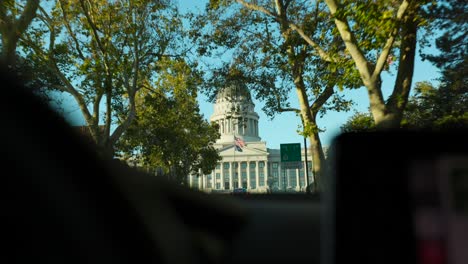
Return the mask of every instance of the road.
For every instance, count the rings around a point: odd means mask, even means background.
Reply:
[[[319,263],[320,241],[320,203],[316,200],[286,199],[245,199],[241,201],[250,212],[248,224],[239,235],[232,248],[233,252],[232,263],[313,263]]]

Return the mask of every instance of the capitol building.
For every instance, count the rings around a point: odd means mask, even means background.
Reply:
[[[304,149],[302,149],[302,169],[282,169],[280,158],[280,150],[267,148],[267,143],[261,140],[258,122],[260,117],[255,111],[255,107],[248,89],[245,85],[237,83],[226,87],[218,92],[214,106],[214,113],[209,120],[219,125],[220,137],[214,145],[222,159],[211,174],[198,176],[192,175],[188,179],[190,187],[199,189],[207,192],[228,191],[238,188],[245,188],[251,193],[263,193],[271,191],[285,191],[298,192],[305,191],[306,184],[305,161]],[[311,167],[311,158],[308,154],[309,184],[313,182]],[[237,145],[235,139],[239,139]]]

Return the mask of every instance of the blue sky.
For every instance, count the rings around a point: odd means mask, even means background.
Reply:
[[[254,100],[256,112],[260,115],[259,126],[259,132],[263,141],[266,141],[269,148],[279,148],[281,143],[299,143],[303,144],[303,138],[296,133],[301,120],[293,113],[281,113],[271,120],[261,111],[263,103],[256,100]],[[363,112],[367,111],[369,104],[367,93],[364,87],[354,90],[344,91],[346,98],[352,99],[355,103],[352,110],[348,112],[328,112],[323,118],[319,118],[318,123],[319,127],[326,130],[320,136],[323,146],[330,145],[333,139],[340,131],[340,126],[344,124],[349,117],[353,115],[356,111]],[[416,82],[425,81],[431,81],[435,82],[439,74],[437,69],[430,63],[426,61],[422,62],[419,54],[415,63],[415,69],[413,81],[413,86]],[[79,109],[75,102],[70,97],[63,97],[63,110],[66,117],[72,125],[83,125],[84,121]],[[179,6],[183,12],[190,10],[202,9],[207,1],[180,0]],[[199,98],[200,109],[205,118],[209,119],[213,112],[213,104],[208,102],[206,96],[200,95]],[[383,91],[384,95],[388,95],[391,91],[393,87],[395,74],[384,73],[382,77],[384,90]],[[294,90],[290,92],[290,102],[292,107],[298,107],[298,101]]]

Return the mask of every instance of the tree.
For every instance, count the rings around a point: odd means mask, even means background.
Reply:
[[[407,106],[403,115],[403,119],[400,128],[404,129],[421,130],[434,130],[436,131],[458,129],[468,129],[468,95],[467,91],[461,92],[457,89],[452,89],[451,85],[443,84],[438,87],[434,87],[430,82],[420,82],[415,85],[415,94],[410,97]],[[375,124],[370,113],[355,113],[341,128],[342,132],[358,132],[371,131],[375,129]]]
[[[342,133],[357,132],[362,132],[371,131],[375,128],[375,124],[371,114],[369,113],[363,113],[357,112],[347,120],[347,122],[340,127]]]
[[[442,76],[440,80],[444,86],[449,86],[460,93],[466,93],[468,88],[468,33],[466,11],[468,8],[468,2],[457,0],[448,0],[428,10],[426,17],[434,21],[428,27],[430,31],[438,30],[441,34],[435,41],[436,46],[440,53],[438,54],[423,54],[423,58],[427,59],[441,70]],[[429,41],[422,43],[427,45]]]
[[[233,82],[242,82],[253,90],[257,99],[264,100],[266,106],[263,110],[271,117],[282,112],[295,112],[301,119],[303,125],[302,134],[310,139],[313,170],[316,185],[321,177],[323,163],[325,158],[319,136],[321,130],[317,123],[317,115],[324,115],[327,110],[346,111],[352,104],[336,92],[346,86],[353,89],[360,78],[349,62],[347,67],[340,67],[339,64],[346,65],[347,61],[323,61],[312,46],[302,39],[298,33],[289,27],[289,21],[297,21],[304,29],[304,33],[316,36],[324,43],[332,43],[319,52],[344,52],[344,46],[333,40],[333,35],[327,33],[333,25],[323,17],[323,4],[307,2],[281,1],[260,1],[250,2],[240,1],[210,1],[206,13],[193,24],[205,29],[194,28],[193,37],[199,40],[199,52],[202,56],[213,57],[220,57],[220,52],[232,52],[232,60],[209,71],[205,87],[215,95],[216,90]],[[300,108],[289,107],[288,99],[290,91],[296,91]]]
[[[437,88],[427,82],[417,83],[415,89],[416,92],[409,102],[408,108],[405,113],[406,125],[412,127],[423,127],[437,129],[447,129],[468,128],[468,56],[467,52],[468,48],[468,38],[466,12],[468,5],[467,1],[450,0],[431,7],[426,13],[426,19],[432,21],[427,30],[435,31],[437,29],[440,33],[435,42],[437,49],[441,52],[438,54],[423,54],[423,58],[427,59],[440,69],[441,74],[440,83]],[[427,45],[429,41],[427,40],[421,44]]]
[[[176,9],[171,1],[130,0],[108,1],[71,0],[73,1],[57,0],[54,5],[45,7],[40,6],[38,17],[41,21],[34,24],[21,39],[26,56],[37,62],[47,65],[60,80],[60,84],[48,87],[71,95],[78,104],[93,138],[104,155],[112,156],[114,152],[114,145],[126,129],[130,126],[136,115],[135,97],[144,87],[148,87],[157,75],[159,70],[157,63],[162,57],[175,55],[179,50],[177,46],[181,25]],[[100,130],[100,123],[104,123],[104,129]],[[111,124],[117,125],[111,132]],[[105,101],[105,110],[100,108]]]
[[[415,89],[415,95],[411,97],[405,112],[403,126],[411,128],[422,128],[439,130],[468,128],[468,93],[466,90],[462,92],[448,84],[443,84],[437,88],[427,82],[420,83],[417,83]]]
[[[416,47],[416,35],[418,27],[424,22],[421,15],[421,6],[428,1],[395,1],[391,0],[373,1],[347,0],[343,1],[329,0],[324,1],[328,9],[323,11],[322,16],[329,22],[334,22],[335,26],[328,31],[341,39],[341,43],[346,46],[346,50],[327,50],[326,46],[335,45],[336,39],[332,38],[326,41],[320,36],[314,35],[315,31],[307,31],[307,27],[311,27],[315,25],[304,20],[300,21],[284,17],[279,10],[264,7],[258,4],[262,1],[250,1],[238,0],[236,1],[268,15],[272,19],[282,21],[285,28],[295,31],[313,48],[322,61],[336,63],[345,71],[348,64],[343,62],[348,61],[352,62],[358,71],[360,76],[361,82],[367,89],[370,102],[370,107],[377,129],[399,127],[408,98],[412,80]],[[392,94],[387,100],[383,97],[382,90],[381,74],[395,59],[399,58],[397,65],[397,74]],[[278,0],[274,1],[278,6],[287,7],[297,2],[292,0]],[[319,7],[322,1],[301,1],[296,4],[304,7],[307,3],[314,3]],[[314,17],[314,13],[310,12],[308,17]],[[215,4],[221,1],[210,1]]]
[[[0,23],[1,45],[2,49],[0,57],[9,67],[15,67],[17,45],[20,37],[27,29],[36,15],[37,10],[39,6],[39,0],[16,1],[14,0],[3,0],[0,6]]]
[[[403,116],[403,112],[407,103],[411,86],[414,68],[414,60],[416,51],[417,29],[422,21],[420,17],[420,9],[424,1],[347,1],[325,0],[331,16],[334,21],[340,36],[346,47],[360,74],[362,82],[367,89],[370,102],[370,109],[377,128],[399,128]],[[397,46],[399,59],[397,69],[397,74],[392,93],[386,102],[382,94],[382,86],[381,75],[385,65],[389,63],[389,59],[392,49]],[[399,44],[395,45],[398,38]]]
[[[192,71],[190,67],[183,61],[165,59],[159,62],[162,72],[156,81],[156,85],[144,90],[137,98],[137,114],[136,119],[122,137],[118,144],[121,155],[134,159],[141,157],[142,164],[151,168],[162,168],[166,174],[171,174],[178,183],[185,184],[187,175],[209,174],[215,167],[220,158],[213,144],[219,136],[217,127],[208,123],[199,112],[198,104],[196,100],[198,80],[197,73]]]

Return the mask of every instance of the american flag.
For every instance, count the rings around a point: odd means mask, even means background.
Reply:
[[[237,150],[241,149],[241,148],[245,147],[245,142],[240,138],[234,136],[235,145]]]

